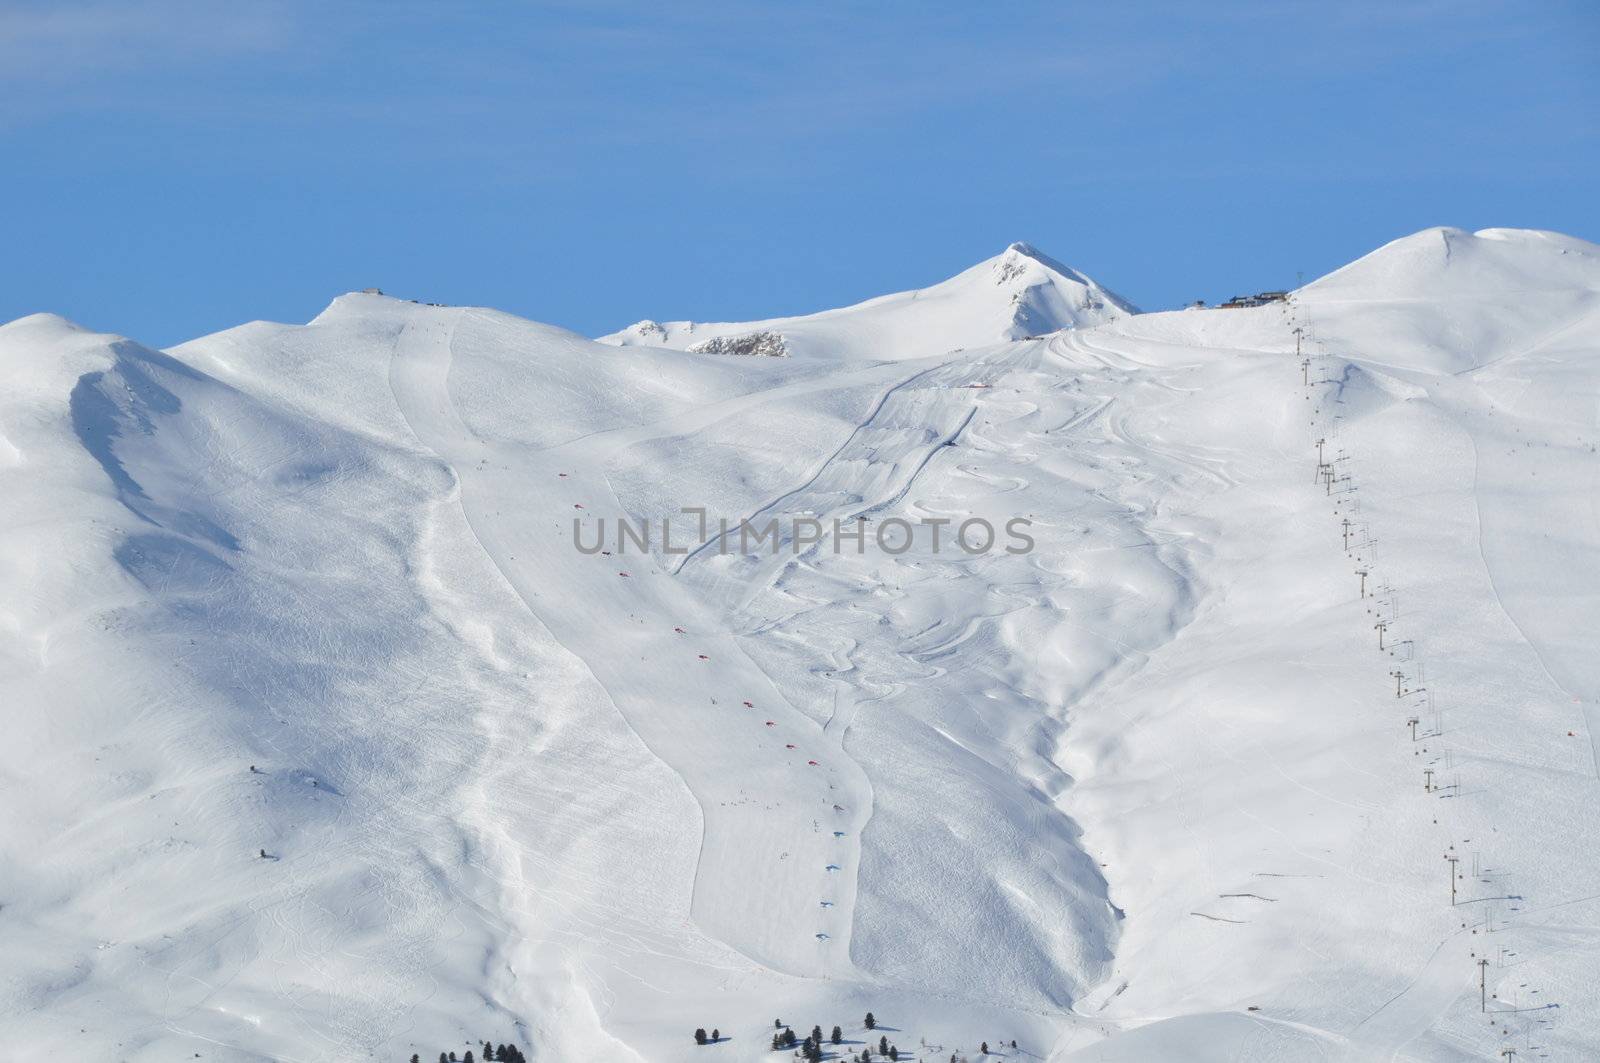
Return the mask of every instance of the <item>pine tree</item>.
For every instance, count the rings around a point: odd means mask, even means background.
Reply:
[[[898,1063],[899,1055],[898,1050],[896,1046],[891,1045],[888,1052],[888,1056],[892,1063]]]
[[[409,1063],[420,1063],[420,1058],[417,1053],[413,1053]]]
[[[864,1023],[866,1030],[872,1030],[876,1028],[876,1020],[873,1014],[870,1011],[866,1013]]]
[[[470,1050],[466,1050],[462,1063],[475,1063],[474,1053]]]
[[[710,1038],[712,1043],[716,1043],[720,1041],[720,1030],[716,1028],[713,1028]]]
[[[704,1028],[697,1028],[694,1032],[694,1038],[697,1044],[702,1046],[708,1043],[707,1035]]]
[[[441,1052],[439,1055],[438,1063],[448,1063],[447,1057],[445,1053]]]
[[[879,1049],[880,1054],[887,1055],[889,1047],[886,1036],[880,1036]]]
[[[830,1040],[835,1045],[842,1044],[842,1029],[836,1024],[832,1029]]]
[[[980,1053],[984,1055],[989,1055],[989,1049],[986,1041],[981,1043],[980,1049]]]

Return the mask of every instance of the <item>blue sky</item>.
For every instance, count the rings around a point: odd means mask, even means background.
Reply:
[[[486,304],[595,335],[643,318],[741,319],[805,312],[934,282],[1024,239],[1152,310],[1312,278],[1395,237],[1430,225],[1539,227],[1600,241],[1600,4],[1590,0],[1138,3],[564,3],[34,2],[0,1],[0,321],[44,309],[160,346],[254,318],[305,321],[340,291],[371,285],[426,301]]]

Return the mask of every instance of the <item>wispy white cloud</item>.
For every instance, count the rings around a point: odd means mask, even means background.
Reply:
[[[65,0],[43,3],[23,1],[0,3],[0,130],[20,127],[72,112],[115,106],[125,109],[142,94],[138,87],[149,78],[192,78],[241,58],[284,52],[296,43],[295,9],[280,0],[254,0],[248,3],[205,3],[200,0],[121,0],[117,2]]]
[[[281,49],[293,41],[293,9],[272,1],[218,4],[189,0],[124,0],[120,2],[62,2],[9,4],[0,8],[0,80],[11,82],[72,82],[168,64],[208,63],[246,53],[256,53]]]
[[[1332,9],[1295,0],[1220,0],[1200,7],[1174,1],[1092,7],[1027,0],[1004,9],[885,0],[868,5],[826,0],[801,5],[753,0],[661,5],[635,0],[533,0],[511,4],[442,4],[420,0],[248,0],[208,4],[192,0],[68,0],[52,3],[0,1],[0,125],[82,131],[131,153],[226,139],[234,156],[188,151],[186,165],[301,166],[445,166],[514,181],[568,170],[621,172],[637,165],[700,168],[726,178],[741,170],[832,173],[860,166],[862,152],[888,140],[936,165],[945,153],[1025,151],[1034,159],[1122,169],[1122,129],[1137,129],[1156,154],[1195,115],[1193,100],[1286,112],[1289,99],[1307,115],[1371,82],[1391,83],[1394,96],[1435,113],[1433,138],[1464,122],[1449,108],[1431,108],[1415,72],[1424,64],[1462,66],[1517,33],[1550,35],[1550,22],[1516,18],[1513,0],[1361,0]],[[1230,125],[1211,133],[1211,157],[1256,133]],[[1263,153],[1238,150],[1235,166],[1259,167]]]

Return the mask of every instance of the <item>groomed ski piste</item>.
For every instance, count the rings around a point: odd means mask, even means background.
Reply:
[[[255,322],[160,352],[44,314],[0,326],[0,705],[0,1037],[18,1058],[264,1061],[426,1060],[509,1041],[535,1060],[775,1060],[774,1025],[844,1031],[825,1059],[893,1043],[901,1060],[1173,1061],[1595,1059],[1600,1048],[1600,247],[1552,232],[1431,229],[1397,241],[1264,307],[1146,313],[1024,244],[941,284],[822,314],[739,324],[644,323],[598,341],[491,310],[346,294],[306,326]],[[952,549],[953,529],[979,517],[997,529],[1025,517],[1031,551]],[[895,521],[949,520],[940,550],[919,532],[905,551],[877,539]],[[790,530],[755,550],[715,531],[717,520]],[[658,528],[647,550],[617,538],[618,519]],[[826,533],[801,544],[791,529],[811,519]]]

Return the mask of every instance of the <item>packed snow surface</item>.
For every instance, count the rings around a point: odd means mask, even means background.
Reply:
[[[0,704],[0,1030],[8,1051],[43,1060],[400,1060],[514,1041],[532,1060],[770,1059],[774,1022],[844,1033],[832,1057],[890,1040],[903,1058],[1107,1061],[1451,1060],[1600,1058],[1600,503],[1600,247],[1547,232],[1432,229],[1395,242],[1267,307],[1148,314],[1024,244],[931,288],[804,317],[735,324],[642,323],[599,342],[493,311],[347,294],[306,326],[253,323],[160,352],[43,314],[0,325]],[[1033,548],[963,550],[956,528],[1021,520]],[[653,529],[647,546],[618,534],[618,518]]]

